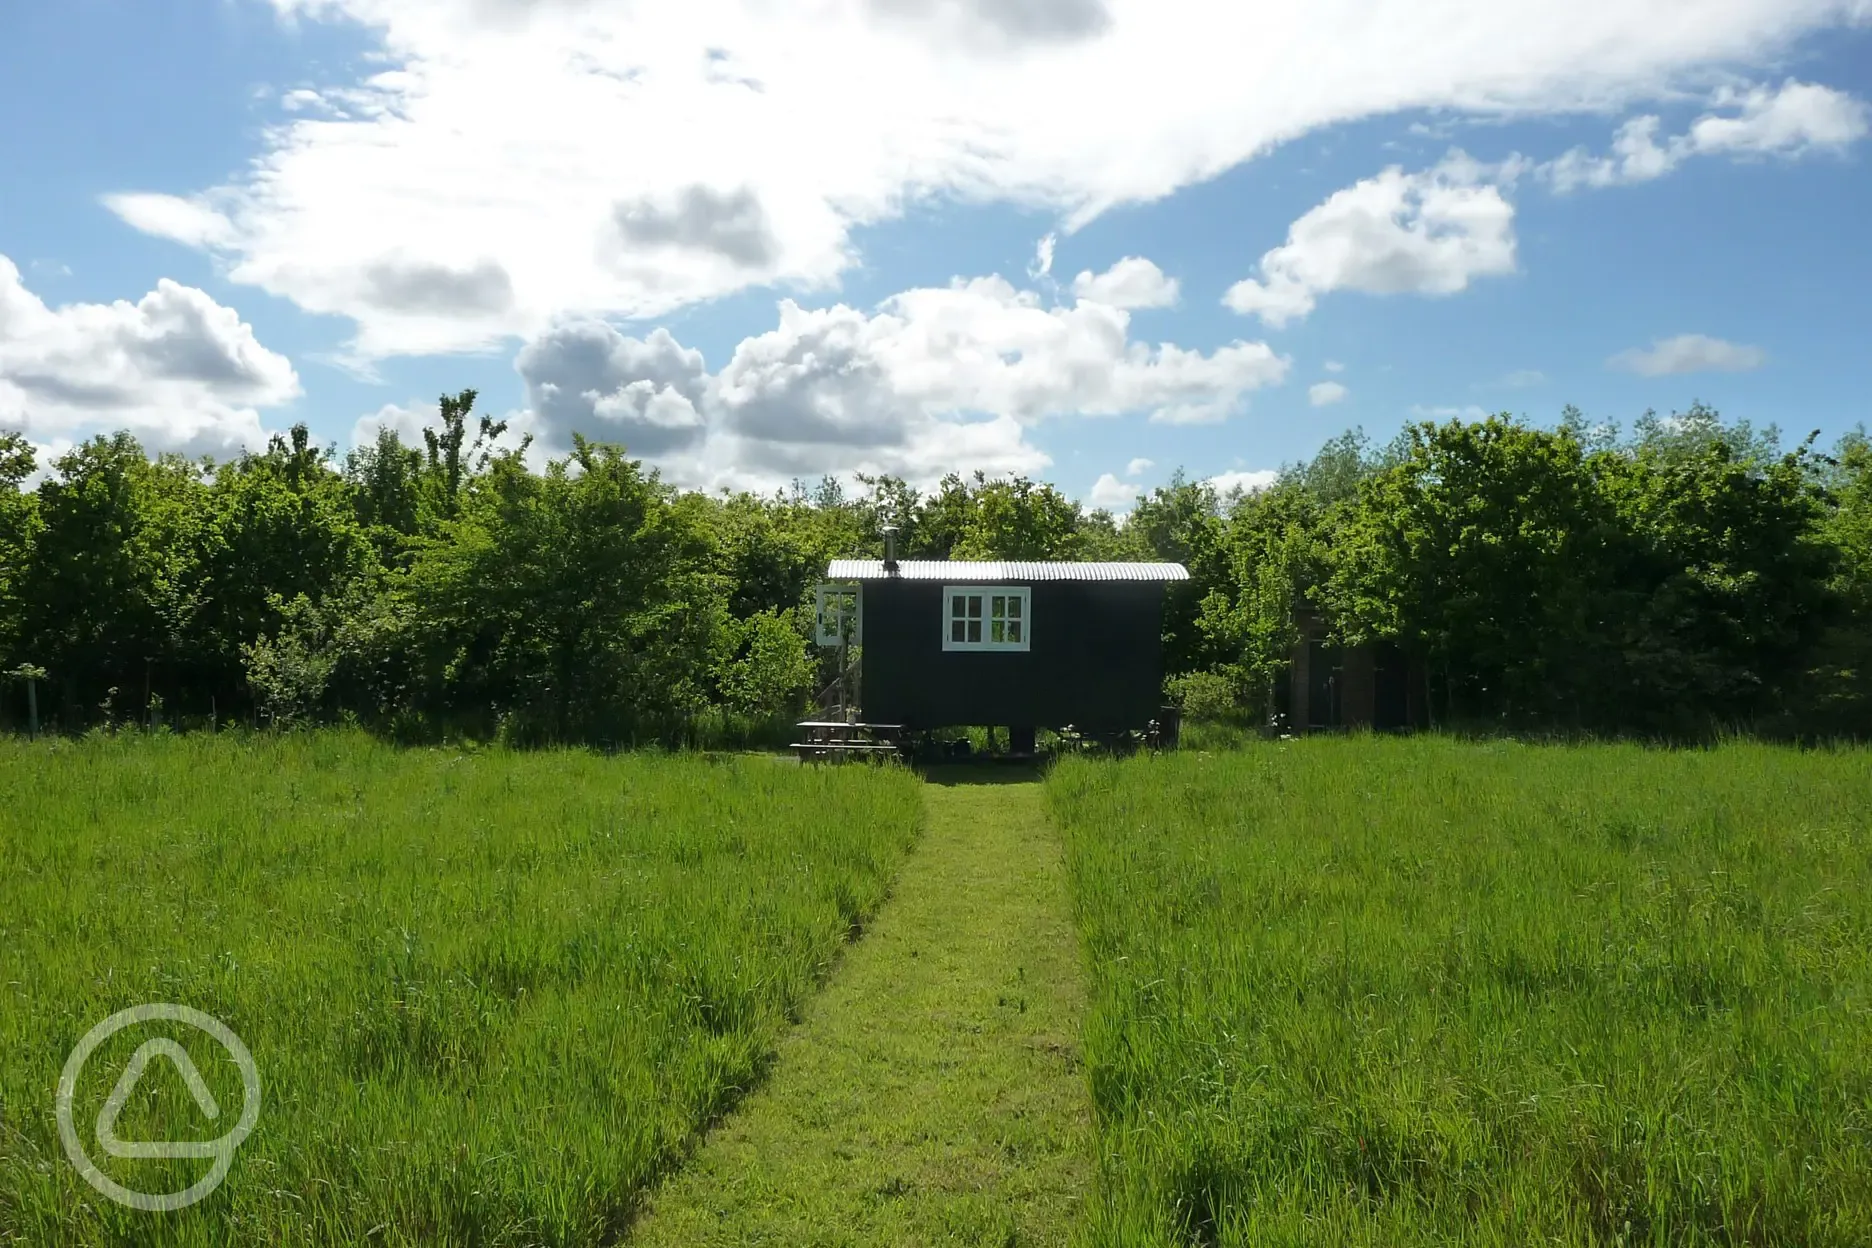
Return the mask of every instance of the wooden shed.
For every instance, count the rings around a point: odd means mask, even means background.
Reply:
[[[1426,727],[1428,723],[1426,672],[1424,666],[1395,644],[1383,643],[1342,647],[1331,643],[1325,621],[1315,612],[1303,608],[1295,614],[1299,637],[1291,653],[1287,680],[1276,686],[1276,713],[1291,732],[1306,732],[1344,728],[1395,730]]]
[[[1106,732],[1144,729],[1161,714],[1163,698],[1163,602],[1167,584],[1188,579],[1187,569],[1175,563],[835,560],[828,567],[829,588],[852,587],[844,601],[855,616],[862,719],[915,731],[967,725],[1004,726],[1016,750],[1030,746],[1037,728]]]

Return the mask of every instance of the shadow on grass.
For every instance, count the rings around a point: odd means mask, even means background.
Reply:
[[[997,761],[976,760],[964,763],[930,763],[918,769],[926,782],[943,785],[979,785],[1035,783],[1043,779],[1044,769],[1041,763],[1030,759]]]

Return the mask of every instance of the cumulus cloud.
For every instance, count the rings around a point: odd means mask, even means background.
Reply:
[[[1473,279],[1516,271],[1515,209],[1489,177],[1500,173],[1455,152],[1436,167],[1412,174],[1396,166],[1337,192],[1293,223],[1284,244],[1266,253],[1259,262],[1260,278],[1241,279],[1225,293],[1224,304],[1239,313],[1255,315],[1274,329],[1307,316],[1325,293],[1347,288],[1374,294],[1446,295],[1462,291]]]
[[[1825,86],[1788,80],[1778,88],[1725,89],[1712,100],[1717,109],[1696,120],[1685,133],[1659,141],[1661,119],[1655,115],[1638,116],[1625,122],[1616,133],[1610,155],[1596,156],[1579,147],[1535,169],[1558,192],[1644,182],[1666,175],[1691,157],[1714,155],[1796,158],[1818,152],[1838,153],[1865,136],[1872,127],[1872,110],[1851,95]]]
[[[574,431],[621,441],[688,483],[862,471],[929,479],[958,467],[1031,472],[1049,461],[1026,440],[1026,429],[1050,418],[1143,413],[1162,423],[1216,422],[1241,409],[1252,391],[1284,381],[1291,363],[1263,343],[1235,341],[1207,354],[1132,339],[1127,310],[1089,298],[1049,307],[1034,293],[992,276],[901,292],[869,311],[840,304],[814,309],[783,299],[775,328],[742,340],[717,372],[709,372],[701,355],[661,329],[640,340],[595,320],[562,325],[528,343],[516,360],[543,443],[563,447]]]
[[[1768,63],[1801,36],[1863,13],[1863,0],[1727,0],[1683,21],[1679,0],[1368,0],[1357,8],[1295,0],[1233,6],[1198,0],[699,0],[678,4],[619,4],[580,0],[272,0],[295,20],[354,24],[376,43],[358,80],[294,99],[229,184],[188,196],[119,195],[108,201],[133,226],[219,252],[231,279],[356,322],[359,357],[484,348],[495,336],[531,337],[570,315],[646,318],[771,281],[794,291],[828,289],[859,257],[853,232],[929,202],[1004,203],[1058,214],[1070,230],[1117,204],[1154,201],[1317,128],[1417,108],[1495,117],[1618,107],[1667,96],[1717,67]],[[387,254],[459,274],[484,261],[508,274],[512,301],[481,316],[382,305],[363,276]],[[713,228],[681,209],[695,187],[716,198]],[[659,241],[625,248],[631,229]],[[1474,190],[1474,211],[1500,211]]]
[[[1699,334],[1685,334],[1666,339],[1656,340],[1649,348],[1625,350],[1610,358],[1607,366],[1647,377],[1653,377],[1711,371],[1733,372],[1748,371],[1761,367],[1766,362],[1766,353],[1758,347],[1738,344]]]
[[[1337,374],[1343,371],[1345,367],[1343,363],[1335,360],[1327,360],[1324,364],[1324,369],[1329,373]]]
[[[601,321],[561,325],[523,347],[515,363],[525,383],[529,408],[539,417],[541,438],[553,448],[569,445],[573,431],[603,440],[622,442],[638,455],[657,456],[696,444],[705,432],[700,408],[710,381],[701,352],[681,346],[667,330],[659,328],[643,340],[628,338]]]
[[[1239,470],[1224,472],[1208,478],[1204,483],[1215,489],[1217,493],[1225,498],[1235,493],[1250,494],[1269,488],[1279,479],[1278,470]]]
[[[1141,486],[1120,480],[1114,473],[1102,473],[1088,493],[1088,501],[1092,507],[1115,511],[1128,508],[1143,490]]]
[[[440,411],[437,403],[412,400],[406,404],[386,403],[378,411],[359,417],[353,425],[349,441],[354,448],[373,445],[382,429],[392,431],[406,447],[423,447],[426,429],[441,429]],[[498,449],[519,450],[530,433],[537,439],[539,432],[539,416],[531,410],[511,411],[501,418],[508,427],[493,443]],[[551,455],[536,441],[528,450],[526,460],[536,470],[543,470]]]
[[[1129,461],[1125,470],[1125,476],[1134,478],[1154,467],[1154,461],[1148,458],[1138,457]]]
[[[202,291],[164,279],[137,303],[72,304],[52,309],[24,286],[18,267],[0,255],[0,427],[22,431],[41,445],[67,444],[106,430],[129,429],[151,449],[224,456],[264,444],[264,435],[256,409],[284,404],[301,394],[299,380],[289,360],[259,344],[250,326]]]
[[[1082,272],[1074,279],[1073,290],[1078,299],[1126,309],[1171,307],[1177,302],[1179,291],[1178,281],[1168,277],[1149,259],[1131,256],[1120,260],[1103,273]]]
[[[1346,386],[1334,381],[1325,381],[1310,386],[1308,391],[1309,403],[1315,407],[1324,407],[1340,402],[1348,396],[1349,392]]]
[[[841,305],[814,311],[783,300],[778,329],[742,342],[720,376],[719,398],[733,423],[746,432],[774,430],[791,441],[879,437],[880,412],[999,413],[1028,424],[1055,415],[1111,415],[1143,411],[1162,423],[1217,422],[1240,408],[1249,392],[1284,380],[1290,364],[1264,343],[1236,341],[1205,355],[1167,343],[1153,346],[1131,340],[1126,310],[1084,299],[1064,307],[1045,308],[1038,297],[994,276],[903,292],[869,314]]]
[[[382,430],[388,430],[396,434],[401,442],[408,446],[421,446],[424,442],[424,429],[431,427],[440,428],[440,413],[437,405],[414,402],[406,405],[392,403],[383,405],[378,411],[358,418],[353,425],[350,441],[353,447],[373,445]]]

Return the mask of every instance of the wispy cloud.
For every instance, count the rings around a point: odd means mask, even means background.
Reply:
[[[1654,342],[1648,349],[1632,348],[1614,355],[1607,362],[1609,367],[1648,377],[1653,377],[1711,371],[1728,372],[1748,371],[1761,367],[1767,360],[1766,352],[1758,347],[1734,343],[1700,334],[1684,334]]]
[[[1715,155],[1794,158],[1817,152],[1840,152],[1872,131],[1872,109],[1851,95],[1826,86],[1789,81],[1777,88],[1726,89],[1712,99],[1715,110],[1699,118],[1682,134],[1659,140],[1661,120],[1656,114],[1634,117],[1619,128],[1609,155],[1596,156],[1579,147],[1537,167],[1535,173],[1559,192],[1637,183],[1664,176],[1692,157]]]

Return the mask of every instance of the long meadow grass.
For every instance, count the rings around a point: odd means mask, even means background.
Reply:
[[[59,744],[0,741],[0,1242],[26,1244],[294,1245],[299,1244],[586,1245],[617,1242],[651,1184],[761,1071],[777,1038],[850,934],[881,902],[920,818],[914,777],[866,768],[804,769],[764,759],[393,749],[354,733],[269,738],[109,738]],[[180,1213],[133,1212],[103,1199],[66,1160],[54,1124],[54,1082],[79,1036],[115,1010],[148,1002],[186,1003],[225,1021],[252,1051],[262,1083],[262,1115],[219,1191]],[[238,1074],[222,1052],[193,1032],[161,1027],[197,1056],[223,1117],[210,1125],[168,1063],[156,1063],[117,1127],[124,1140],[218,1137],[243,1103]],[[131,1050],[152,1034],[136,1028],[105,1044],[86,1067],[73,1115],[85,1139]],[[113,1160],[90,1146],[107,1174],[145,1193],[180,1190],[206,1170],[206,1161]]]
[[[1070,872],[1092,987],[1086,1055],[1102,1149],[1087,1238],[1098,1245],[1584,1244],[1868,1245],[1872,1232],[1872,754],[1732,744],[1700,752],[1357,738],[1308,740],[1102,764],[1067,759],[1049,776],[1049,804],[1068,835]]]

